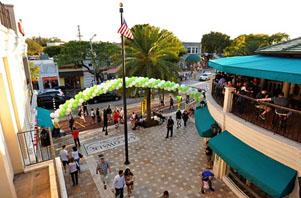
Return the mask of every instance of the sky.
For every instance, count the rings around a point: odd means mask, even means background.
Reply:
[[[216,31],[224,33],[228,35],[233,39],[241,34],[260,33],[271,34],[279,32],[284,32],[290,35],[290,38],[301,37],[301,28],[300,24],[301,14],[300,10],[301,4],[301,0],[202,0],[0,0],[3,4],[14,4],[16,20],[22,19],[26,37],[38,36],[45,37],[57,37],[65,41],[74,40],[78,40],[77,33],[78,35],[77,26],[80,25],[81,34],[83,35],[82,40],[89,40],[94,34],[98,35],[92,41],[100,41],[120,42],[120,37],[117,33],[120,23],[119,2],[124,3],[124,16],[129,27],[139,24],[148,24],[169,30],[175,34],[181,41],[188,42],[200,42],[203,34],[209,33],[211,31]]]

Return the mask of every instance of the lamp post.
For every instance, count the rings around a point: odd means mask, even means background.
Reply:
[[[125,150],[125,163],[123,164],[127,165],[130,164],[128,154],[128,139],[127,122],[127,114],[126,97],[126,86],[125,77],[126,73],[125,66],[125,52],[124,41],[124,37],[125,36],[121,35],[122,47],[122,69],[123,77],[122,75],[123,83],[123,97],[124,115],[124,126]],[[124,4],[120,3],[120,7],[121,21],[121,26],[123,23],[123,5]]]
[[[95,62],[94,58],[95,60],[93,49],[92,43],[92,39],[97,35],[95,33],[90,39],[90,45],[92,56],[92,63],[94,74],[94,80],[96,84],[96,66],[94,62]]]

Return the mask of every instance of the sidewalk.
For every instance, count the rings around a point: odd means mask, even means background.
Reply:
[[[174,129],[174,136],[165,140],[166,130],[166,125],[164,124],[146,129],[142,128],[133,132],[129,127],[129,132],[135,133],[140,139],[140,141],[129,144],[129,159],[131,164],[127,166],[124,165],[125,158],[124,153],[124,146],[113,148],[102,152],[111,165],[112,173],[110,176],[111,181],[120,169],[130,168],[136,177],[135,188],[131,197],[134,198],[157,198],[165,190],[169,190],[171,198],[193,198],[197,197],[212,198],[216,198],[220,197],[227,198],[234,198],[236,197],[226,185],[220,179],[213,179],[213,185],[215,192],[211,194],[207,193],[202,195],[200,192],[201,180],[200,175],[202,171],[206,170],[206,159],[203,147],[203,140],[198,134],[194,124],[190,119],[186,128]],[[66,172],[65,177],[68,195],[70,198],[89,197],[114,198],[110,188],[105,191],[98,175],[95,174],[95,168],[99,153],[91,155],[87,155],[84,148],[84,144],[94,141],[108,139],[118,135],[123,134],[123,126],[115,130],[111,125],[108,136],[96,129],[81,132],[80,135],[81,146],[80,151],[85,157],[81,162],[81,167],[82,171],[79,177],[79,185],[73,188],[70,174]],[[73,145],[74,145],[72,137],[69,135],[55,141],[56,154],[58,155],[60,147],[65,143],[68,148],[70,152]],[[125,187],[125,196],[127,195]]]

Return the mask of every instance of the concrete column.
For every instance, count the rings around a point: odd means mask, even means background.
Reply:
[[[289,94],[290,84],[291,83],[285,82],[283,84],[282,92],[284,93],[284,97],[288,97]]]
[[[233,98],[233,94],[231,93],[235,91],[235,88],[231,87],[225,87],[224,103],[223,108],[223,112],[231,112],[232,108]]]
[[[211,76],[210,79],[209,93],[212,94],[212,85],[215,78],[215,76]]]

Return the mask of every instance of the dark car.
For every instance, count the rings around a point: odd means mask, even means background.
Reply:
[[[43,94],[38,95],[37,100],[38,107],[40,107],[48,109],[53,109],[54,105],[53,103],[53,99],[54,99],[56,108],[60,107],[59,106],[59,105],[64,104],[66,100],[70,99],[70,97],[63,96],[52,94],[47,94],[43,93]]]
[[[117,101],[121,99],[121,97],[117,92],[113,91],[112,92],[108,92],[104,94],[102,94],[93,98],[89,100],[88,99],[88,103],[92,104],[93,103],[95,104],[100,102],[109,101],[113,101],[113,100]]]

